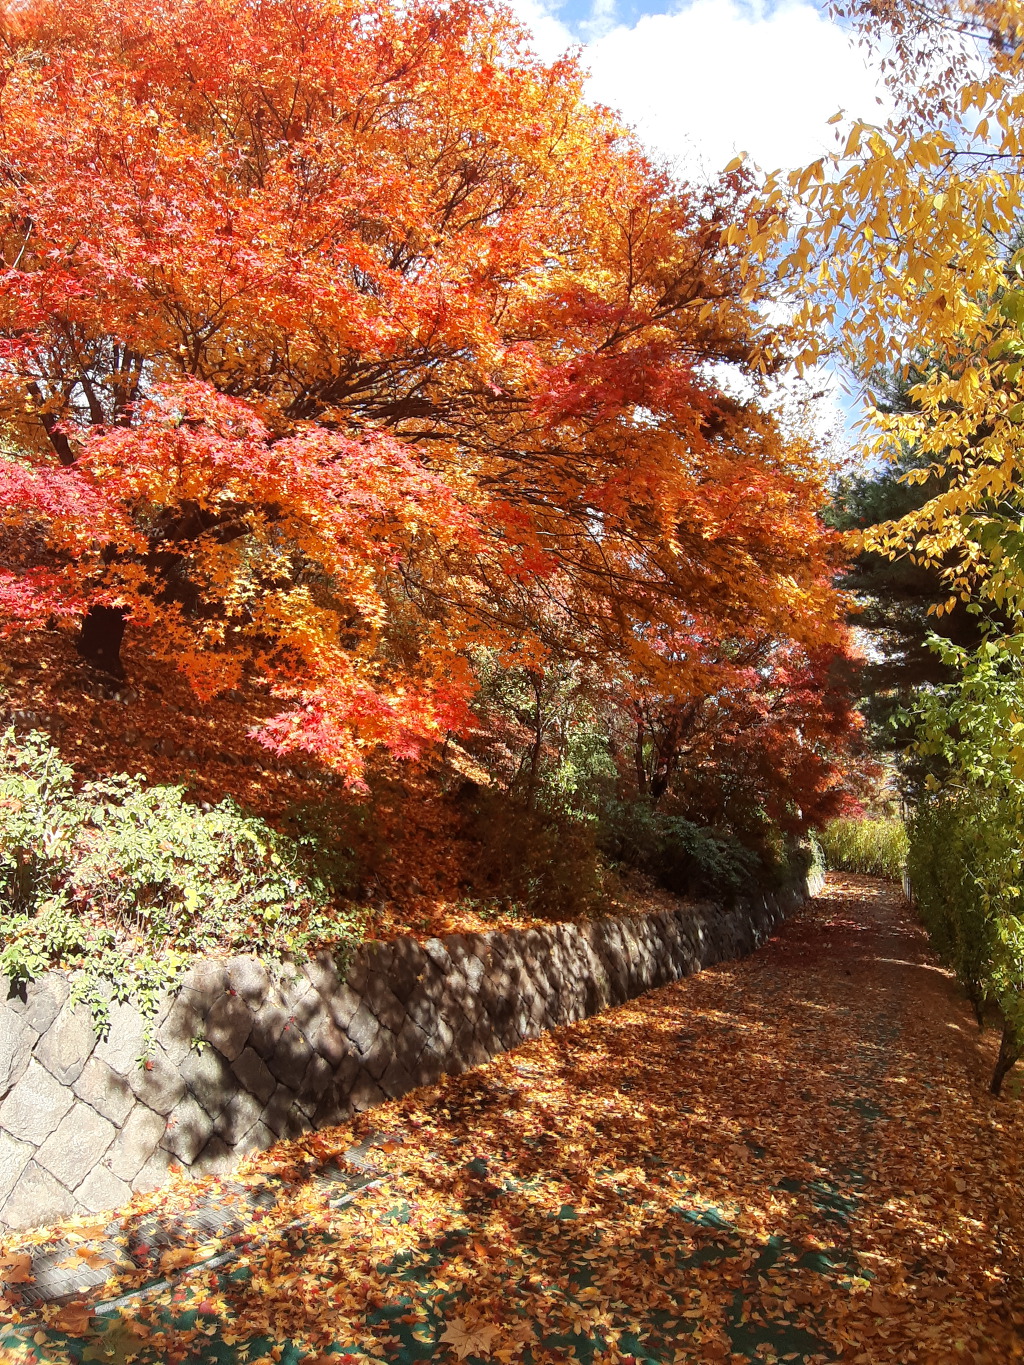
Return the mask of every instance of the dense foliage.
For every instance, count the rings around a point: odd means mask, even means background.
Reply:
[[[1024,606],[1024,442],[1024,304],[1021,223],[1024,219],[1024,11],[1017,0],[942,0],[937,4],[854,0],[837,6],[873,50],[887,79],[895,113],[883,126],[852,122],[840,129],[836,152],[801,171],[769,179],[762,205],[764,229],[752,249],[763,254],[782,247],[782,272],[792,285],[808,363],[836,342],[854,373],[868,377],[866,454],[889,459],[896,477],[862,481],[852,500],[872,512],[856,518],[864,571],[898,636],[883,662],[895,665],[875,701],[897,717],[900,700],[912,702],[901,723],[918,726],[913,758],[925,790],[911,825],[910,872],[921,910],[940,954],[956,970],[982,1019],[989,1003],[1003,1015],[1003,1040],[992,1088],[1021,1054],[1024,946],[1020,908],[1021,774],[1024,770],[1021,676],[1021,613]],[[919,607],[939,588],[929,606],[943,633],[931,641]],[[916,582],[916,604],[900,615],[898,593]]]
[[[287,839],[228,800],[205,810],[185,800],[182,787],[150,787],[125,773],[76,786],[73,771],[46,737],[36,731],[20,741],[10,730],[0,738],[0,972],[18,981],[58,964],[73,970],[75,997],[89,1000],[101,1019],[109,999],[130,994],[152,1008],[159,987],[171,983],[192,954],[238,951],[255,952],[279,959],[313,942],[343,951],[358,937],[359,915],[338,902],[339,886],[326,880],[296,840]]]
[[[751,186],[740,172],[700,191],[667,178],[608,113],[587,104],[574,58],[543,67],[505,12],[487,4],[342,0],[247,4],[207,0],[66,6],[33,0],[0,8],[5,65],[0,132],[3,280],[0,314],[0,514],[4,551],[0,614],[7,632],[64,621],[89,659],[119,675],[123,632],[185,675],[200,701],[253,685],[279,704],[249,721],[275,753],[307,752],[357,784],[375,751],[406,758],[473,727],[480,652],[526,670],[583,660],[629,689],[683,701],[728,687],[745,650],[791,646],[825,660],[845,647],[832,576],[837,540],[821,523],[822,471],[814,451],[765,410],[762,377],[784,363],[786,337],[766,319],[767,276],[722,235],[752,215]]]
[[[908,844],[907,832],[903,821],[895,816],[869,818],[837,818],[827,823],[816,835],[826,866],[831,869],[884,877],[899,881],[906,867]]]

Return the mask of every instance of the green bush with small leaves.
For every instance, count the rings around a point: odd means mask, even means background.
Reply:
[[[239,950],[277,958],[322,945],[342,954],[359,939],[360,912],[339,902],[333,885],[313,865],[301,846],[227,799],[212,807],[194,804],[182,786],[149,786],[140,778],[122,774],[76,785],[74,774],[47,736],[36,731],[23,738],[8,730],[0,739],[0,974],[27,980],[54,966],[72,970],[75,998],[89,1001],[101,1023],[111,999],[133,998],[151,1015],[161,991],[176,982],[192,956]]]
[[[602,815],[602,847],[613,860],[637,868],[652,877],[659,885],[676,894],[706,896],[731,900],[764,884],[767,870],[760,856],[731,835],[708,830],[678,816],[662,813],[647,800],[609,801]]]

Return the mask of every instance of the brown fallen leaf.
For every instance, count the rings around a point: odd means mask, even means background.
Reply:
[[[469,1325],[459,1318],[455,1318],[447,1327],[440,1340],[451,1344],[460,1360],[471,1354],[491,1354],[491,1340],[498,1332],[498,1328],[481,1324]]]
[[[93,1315],[91,1308],[85,1303],[73,1303],[62,1308],[52,1320],[51,1325],[68,1335],[81,1337],[88,1333]]]

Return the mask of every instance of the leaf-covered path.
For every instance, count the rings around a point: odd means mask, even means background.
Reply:
[[[259,1169],[297,1178],[304,1162],[328,1160],[373,1126],[397,1135],[380,1160],[391,1176],[342,1209],[329,1208],[319,1184],[299,1181],[227,1263],[186,1274],[171,1288],[91,1319],[84,1306],[47,1309],[49,1327],[19,1323],[2,1338],[4,1361],[385,1362],[705,1362],[1007,1362],[1024,1357],[1021,1305],[1021,1103],[989,1098],[975,1028],[948,978],[929,959],[919,930],[894,887],[866,878],[832,876],[826,893],[761,951],[539,1040],[486,1067],[262,1158]],[[190,1185],[161,1196],[167,1211],[188,1202]]]

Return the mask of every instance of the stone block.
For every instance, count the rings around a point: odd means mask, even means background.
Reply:
[[[324,1057],[314,1055],[308,1065],[298,1089],[296,1103],[310,1118],[315,1113],[321,1101],[334,1082],[335,1069]]]
[[[194,1047],[197,1041],[205,1036],[204,1012],[198,999],[187,991],[180,991],[172,998],[156,1031],[156,1040],[174,1065],[179,1065]]]
[[[279,1081],[297,1089],[313,1055],[313,1050],[297,1023],[293,1020],[289,1020],[279,1038],[273,1053],[266,1058],[268,1068]]]
[[[36,1154],[36,1161],[60,1181],[67,1189],[74,1190],[99,1163],[114,1139],[117,1131],[112,1123],[99,1115],[87,1105],[78,1100]]]
[[[291,1114],[296,1108],[296,1091],[280,1083],[263,1111],[262,1122],[279,1137],[285,1137]]]
[[[446,1058],[428,1044],[421,1052],[417,1060],[415,1070],[412,1075],[414,1086],[417,1087],[435,1084],[445,1072],[445,1064]]]
[[[321,1100],[313,1116],[313,1127],[318,1130],[344,1123],[350,1119],[353,1111],[348,1101],[348,1087],[343,1090],[336,1082]]]
[[[78,1203],[73,1194],[36,1162],[30,1161],[24,1170],[15,1189],[0,1212],[0,1220],[10,1228],[19,1229],[42,1226],[61,1219],[79,1211]]]
[[[255,1096],[247,1092],[239,1092],[231,1097],[214,1125],[214,1130],[229,1147],[235,1147],[260,1118],[265,1105]]]
[[[258,1009],[265,1000],[271,984],[270,975],[265,965],[257,958],[245,954],[229,959],[225,964],[227,986],[251,1008]]]
[[[397,1057],[394,1056],[379,1079],[379,1086],[389,1098],[396,1099],[407,1093],[414,1088],[416,1082],[410,1073]]]
[[[407,1019],[402,1029],[396,1038],[394,1046],[394,1056],[409,1072],[414,1072],[420,1054],[426,1044],[427,1036],[415,1023]]]
[[[0,1004],[0,1097],[4,1094],[22,1078],[29,1063],[38,1035],[23,1018],[5,1006]]]
[[[312,1041],[316,1052],[330,1063],[332,1067],[337,1067],[346,1055],[354,1051],[347,1034],[335,1024],[330,1015],[325,1014]]]
[[[132,1193],[130,1185],[116,1176],[103,1165],[94,1169],[74,1191],[75,1197],[83,1209],[91,1213],[99,1213],[118,1208],[130,1199]]]
[[[180,987],[180,994],[187,996],[200,1015],[204,1017],[226,990],[228,984],[226,967],[223,962],[212,960],[196,961],[188,971]]]
[[[349,1102],[355,1111],[360,1112],[380,1104],[386,1101],[387,1096],[377,1083],[364,1071],[356,1078],[349,1092]]]
[[[0,1132],[0,1208],[12,1192],[31,1158],[35,1149],[30,1143],[19,1141],[6,1132]]]
[[[394,1056],[395,1037],[388,1028],[381,1027],[378,1031],[371,1046],[361,1059],[363,1067],[374,1079],[378,1079]]]
[[[368,982],[364,998],[366,1005],[378,1022],[386,1027],[393,1033],[397,1033],[404,1023],[407,1016],[405,1007],[381,977],[374,977]]]
[[[180,1159],[183,1164],[190,1166],[206,1144],[213,1132],[213,1121],[205,1109],[192,1094],[187,1094],[174,1108],[169,1116],[161,1145]]]
[[[281,1035],[291,1019],[290,1013],[277,996],[275,992],[271,992],[255,1014],[249,1043],[265,1060],[273,1054]]]
[[[36,1046],[34,1056],[61,1085],[70,1086],[79,1076],[96,1045],[97,1039],[90,1010],[83,1004],[73,1005],[67,1002]]]
[[[452,968],[452,959],[445,943],[441,939],[434,937],[425,941],[422,945],[424,951],[429,959],[438,969],[445,976]]]
[[[277,1085],[276,1079],[269,1070],[257,1052],[248,1046],[235,1061],[232,1066],[233,1073],[245,1090],[257,1096],[264,1104],[269,1100]]]
[[[417,941],[411,938],[403,938],[392,942],[392,962],[388,985],[400,1002],[404,1005],[418,993],[419,984],[428,961],[427,955]]]
[[[347,1031],[348,1025],[361,1003],[361,997],[346,983],[341,983],[325,1002],[331,1018],[338,1028]]]
[[[234,1061],[243,1051],[253,1027],[253,1016],[242,998],[236,994],[225,993],[215,1003],[207,1014],[205,1026],[205,1038],[230,1062]]]
[[[307,959],[302,965],[302,972],[317,993],[326,1002],[337,992],[341,985],[335,961],[329,952],[322,951]]]
[[[360,1053],[365,1056],[372,1046],[379,1030],[380,1026],[365,1004],[361,1003],[351,1019],[347,1029],[348,1036]]]
[[[221,1137],[213,1135],[195,1161],[193,1169],[201,1174],[222,1176],[231,1172],[237,1164],[238,1158],[236,1153]]]
[[[159,1146],[151,1155],[131,1182],[132,1191],[146,1193],[164,1185],[172,1173],[170,1168],[174,1158],[171,1152]]]
[[[436,1005],[430,1000],[418,994],[406,1002],[406,1011],[408,1019],[416,1025],[424,1035],[429,1035],[433,1030],[439,1014]]]
[[[70,985],[64,973],[54,971],[46,973],[37,980],[24,982],[22,990],[7,1000],[8,1007],[38,1034],[45,1033],[52,1024],[68,999]]]
[[[184,1094],[185,1086],[179,1067],[174,1064],[161,1047],[156,1047],[140,1066],[135,1067],[127,1076],[134,1095],[148,1107],[165,1115],[170,1112]]]
[[[39,1062],[33,1059],[18,1082],[8,1094],[0,1107],[0,1127],[19,1139],[39,1147],[56,1128],[75,1101],[72,1091],[55,1080]]]
[[[104,1036],[98,1040],[93,1056],[124,1077],[136,1068],[145,1050],[144,1037],[145,1026],[143,1018],[137,1008],[131,1004],[122,1002],[113,1002],[110,1007],[108,1028]]]
[[[276,1139],[274,1133],[262,1123],[257,1123],[246,1135],[236,1150],[236,1155],[240,1156],[257,1151],[264,1151],[273,1145]],[[303,1121],[302,1125],[297,1125],[295,1133],[290,1136],[299,1136],[304,1132],[309,1131],[309,1125]]]
[[[217,1118],[223,1111],[231,1097],[238,1090],[238,1082],[228,1061],[213,1047],[205,1046],[191,1053],[180,1066],[180,1077],[190,1093],[201,1105],[212,1120]]]
[[[118,1177],[127,1182],[133,1182],[159,1146],[166,1128],[166,1118],[142,1104],[137,1104],[118,1134],[108,1153],[104,1164]]]
[[[310,981],[298,966],[290,965],[285,967],[275,985],[276,994],[284,1007],[288,1010],[290,1016],[302,1023],[316,1007],[316,993]]]

